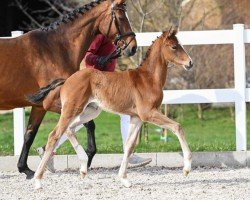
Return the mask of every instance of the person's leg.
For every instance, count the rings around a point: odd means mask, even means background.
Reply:
[[[121,115],[120,118],[120,122],[121,132],[123,143],[123,150],[124,152],[126,142],[129,136],[130,123],[131,117],[128,115]],[[152,161],[152,159],[150,158],[143,158],[139,156],[132,154],[129,159],[129,166],[132,167],[137,167],[146,165]]]

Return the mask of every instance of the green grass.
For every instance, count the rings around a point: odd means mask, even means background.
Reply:
[[[234,121],[231,120],[229,110],[228,108],[214,108],[206,111],[204,115],[205,120],[199,120],[196,115],[196,106],[185,105],[183,108],[183,115],[182,119],[176,119],[183,127],[186,133],[188,143],[192,151],[230,151],[235,150],[235,128]],[[103,112],[95,121],[96,123],[96,137],[98,153],[122,153],[122,143],[120,131],[120,116]],[[143,134],[141,138],[141,142],[137,147],[136,152],[160,152],[181,151],[177,137],[171,133],[168,134],[169,142],[164,142],[160,141],[160,137],[159,128],[153,125],[149,125],[149,137],[148,142],[145,142]],[[0,155],[13,155],[13,119],[12,114],[7,114],[3,115],[0,115]],[[52,113],[47,113],[38,133],[34,143],[31,148],[31,154],[36,154],[34,149],[45,144],[49,133],[54,127],[58,120],[59,115]],[[74,154],[74,151],[69,142],[67,142],[61,146],[57,153],[60,154]],[[86,147],[86,132],[84,127],[77,135],[80,142]],[[250,116],[248,116],[248,125],[250,120]],[[248,139],[250,142],[250,134],[248,134]],[[250,130],[250,126],[248,126],[248,133]],[[250,144],[248,143],[248,149],[250,149]],[[27,120],[29,113],[26,113]]]

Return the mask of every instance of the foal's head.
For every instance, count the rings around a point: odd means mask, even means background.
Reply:
[[[185,70],[189,70],[193,67],[193,63],[192,60],[181,44],[179,42],[176,36],[176,35],[178,31],[178,27],[173,28],[171,27],[172,28],[168,31],[163,33],[162,38],[162,51],[161,49],[162,55],[163,57],[166,62],[169,62],[175,64],[175,65],[184,67]]]
[[[101,18],[99,26],[99,31],[103,34],[112,39],[114,39],[116,45],[120,46],[123,51],[124,56],[132,56],[136,53],[137,47],[137,45],[135,37],[135,33],[132,31],[126,10],[126,3],[125,5],[126,0],[107,0],[108,9],[105,11],[103,15],[101,15]]]

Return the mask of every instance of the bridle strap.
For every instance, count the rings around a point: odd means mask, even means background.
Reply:
[[[112,24],[114,22],[118,33],[114,41],[115,47],[116,45],[116,49],[109,55],[109,59],[115,59],[121,56],[121,51],[127,48],[134,38],[136,36],[134,32],[130,32],[122,34],[120,28],[115,12],[115,10],[122,10],[122,11],[126,12],[126,8],[116,7],[114,2],[112,0],[111,9],[111,18],[107,32],[106,37],[108,37],[109,36]],[[128,36],[133,36],[129,42],[130,43],[127,43],[123,40],[121,39]],[[119,41],[122,41],[123,45],[122,47],[117,47]]]
[[[130,32],[126,33],[117,35],[114,41],[114,43],[116,46],[121,39],[122,41],[122,38],[129,36],[133,36],[134,37],[137,35],[133,32]]]
[[[107,38],[109,34],[111,29],[112,24],[115,18],[116,18],[114,10],[115,5],[113,1],[112,3],[111,8],[111,18],[107,32],[106,36]]]

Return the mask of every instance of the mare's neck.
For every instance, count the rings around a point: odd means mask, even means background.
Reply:
[[[152,46],[151,46],[146,58],[142,63],[140,68],[139,69],[147,73],[141,73],[143,74],[147,74],[145,75],[150,76],[154,83],[155,84],[162,88],[164,87],[166,81],[167,73],[167,65],[168,65],[162,57],[161,50],[161,42],[163,42],[159,39],[157,39]]]
[[[98,27],[103,14],[107,9],[107,3],[102,1],[102,3],[94,7],[83,15],[79,14],[78,18],[74,19],[73,21],[62,24],[56,29],[48,32],[49,35],[56,38],[59,49],[59,51],[64,51],[60,53],[62,53],[66,63],[67,63],[68,67],[72,67],[75,71],[79,70],[80,64],[86,53],[90,45],[94,39],[97,33],[99,33]]]

